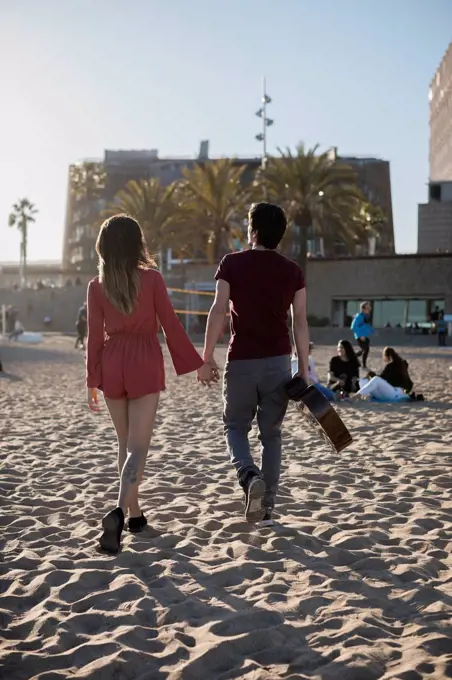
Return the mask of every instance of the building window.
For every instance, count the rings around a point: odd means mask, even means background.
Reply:
[[[409,299],[378,299],[376,300],[370,300],[372,307],[372,323],[375,328],[394,327],[403,327],[414,323],[422,324],[430,321],[432,313],[445,310],[445,300]],[[342,301],[333,300],[333,310],[337,309],[338,303],[342,302],[344,313],[344,326],[349,327],[354,317],[360,310],[360,305],[363,299]]]
[[[429,305],[427,301],[423,300],[408,300],[408,308],[407,321],[409,324],[416,323],[423,323],[430,320]]]
[[[405,318],[405,300],[375,300],[373,306],[373,312],[372,317],[373,325],[377,328],[382,328],[390,326],[394,327],[399,325],[402,326]]]
[[[445,312],[445,301],[443,300],[434,300],[430,302],[429,315],[431,319],[431,315],[433,314],[435,315],[441,311]]]
[[[350,300],[346,302],[345,311],[345,321],[344,326],[350,326],[354,316],[360,311],[360,305],[362,301],[354,300]]]

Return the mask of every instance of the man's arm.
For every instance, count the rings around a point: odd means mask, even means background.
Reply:
[[[306,310],[306,289],[303,288],[296,291],[292,304],[291,310],[292,314],[292,329],[298,357],[298,374],[309,384],[309,372],[308,368],[309,354],[309,334]]]
[[[212,362],[214,359],[214,351],[222,331],[229,304],[230,287],[229,283],[222,279],[218,279],[216,286],[216,292],[214,301],[209,312],[206,329],[203,358],[205,362]]]

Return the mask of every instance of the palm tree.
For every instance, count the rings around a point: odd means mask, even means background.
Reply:
[[[328,153],[318,153],[318,146],[306,150],[303,144],[299,144],[294,155],[288,148],[285,152],[280,151],[280,157],[269,157],[266,167],[256,178],[256,189],[264,189],[269,198],[282,204],[287,212],[290,227],[285,241],[287,250],[296,248],[298,261],[303,268],[307,255],[307,241],[309,237],[319,236],[323,238],[327,253],[333,252],[335,243],[342,240],[351,248],[354,241],[356,226],[351,219],[364,199],[356,183],[356,174],[350,166],[333,161]]]
[[[365,223],[366,223],[367,231],[378,238],[380,235],[380,227],[387,222],[387,216],[381,207],[377,205],[368,202],[364,202],[361,208],[361,214]]]
[[[26,270],[27,260],[28,232],[28,224],[35,221],[35,216],[38,212],[35,206],[26,198],[20,200],[12,206],[12,211],[9,216],[9,227],[17,227],[21,234],[20,255],[20,282],[21,286],[26,286],[27,274]]]
[[[222,159],[202,164],[197,164],[191,169],[185,169],[179,188],[180,203],[185,212],[186,220],[184,229],[180,234],[179,242],[182,249],[192,244],[206,253],[210,263],[218,262],[226,250],[233,250],[237,243],[243,243],[245,235],[243,223],[245,207],[249,201],[249,192],[243,185],[243,176],[246,166],[239,166],[231,159]]]
[[[357,212],[352,218],[355,230],[355,243],[359,251],[369,254],[375,254],[376,245],[380,241],[381,235],[381,231],[380,227],[387,222],[387,216],[380,206],[364,201],[357,207]]]
[[[125,213],[135,218],[141,225],[151,252],[160,251],[164,245],[168,245],[170,229],[179,223],[182,218],[182,211],[176,198],[177,192],[177,185],[173,184],[167,187],[163,186],[158,179],[152,178],[145,180],[131,180],[116,196],[113,202],[109,204],[103,213],[103,217],[108,217],[120,213]]]

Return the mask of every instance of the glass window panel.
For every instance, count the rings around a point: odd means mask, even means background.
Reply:
[[[372,307],[372,323],[375,328],[380,328],[384,325],[382,313],[382,300],[374,300]]]
[[[359,312],[361,300],[350,300],[346,302],[345,309],[345,315],[344,326],[349,327],[351,323],[354,316]]]
[[[429,302],[430,308],[430,312],[435,312],[437,307],[439,311],[444,311],[445,309],[445,301],[443,300],[433,300]]]
[[[429,321],[430,313],[429,315],[428,305],[429,307],[428,301],[424,300],[408,300],[408,314],[407,323],[422,323]]]
[[[398,324],[403,325],[405,312],[405,300],[375,300],[373,307],[373,325],[377,328],[382,328],[390,324],[391,328],[397,326]]]

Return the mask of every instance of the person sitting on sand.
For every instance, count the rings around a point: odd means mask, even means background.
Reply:
[[[328,388],[335,393],[345,396],[355,392],[359,389],[359,362],[357,357],[351,344],[348,340],[340,340],[337,347],[337,355],[333,357],[330,361],[328,377]]]
[[[218,381],[218,376],[212,365],[202,360],[190,341],[171,304],[163,278],[148,253],[143,234],[138,223],[128,215],[117,215],[106,220],[101,227],[96,244],[99,261],[99,276],[89,283],[87,298],[88,333],[86,359],[87,385],[87,400],[90,408],[95,409],[96,399],[95,388],[102,390],[117,435],[120,484],[117,506],[102,519],[103,532],[100,538],[100,547],[111,553],[118,553],[126,513],[129,512],[128,530],[132,532],[141,531],[147,523],[140,506],[138,493],[153,430],[160,392],[165,389],[165,379],[163,357],[158,338],[159,321],[163,329],[177,375],[198,371],[198,380],[205,385]]]
[[[309,343],[306,309],[306,293],[303,273],[297,264],[281,255],[276,250],[286,231],[287,219],[284,210],[278,205],[263,202],[251,205],[248,216],[248,241],[251,249],[227,254],[221,261],[215,276],[217,282],[215,299],[208,316],[203,359],[214,363],[214,353],[228,309],[231,317],[231,336],[223,384],[224,406],[223,417],[225,436],[232,463],[244,495],[246,520],[254,522],[263,521],[270,526],[280,477],[282,448],[281,427],[288,405],[288,397],[284,387],[291,378],[291,345],[286,316],[291,308],[294,337],[299,363],[299,375],[308,383],[308,365]],[[256,416],[262,450],[261,467],[257,466],[251,454],[248,436]]]
[[[314,343],[310,341],[309,346],[308,369],[309,383],[315,386],[328,400],[333,401],[335,400],[335,393],[327,387],[321,384],[316,369],[315,362],[312,356],[312,353],[314,349]],[[296,375],[298,372],[298,356],[295,348],[292,355],[292,376]]]
[[[410,394],[413,388],[413,383],[409,375],[408,368],[408,362],[401,357],[392,347],[385,347],[383,351],[383,359],[385,366],[379,376],[372,372],[368,372],[368,377],[360,380],[360,389],[352,398],[365,397],[370,397],[378,401],[401,401],[411,399]]]

